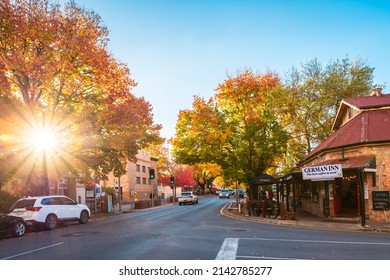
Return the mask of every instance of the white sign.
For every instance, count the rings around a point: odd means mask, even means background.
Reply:
[[[343,177],[342,169],[342,165],[340,164],[336,164],[334,165],[315,166],[309,167],[304,167],[302,170],[302,175],[304,180],[331,180],[335,178]]]

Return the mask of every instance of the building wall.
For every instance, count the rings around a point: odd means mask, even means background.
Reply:
[[[344,154],[345,158],[366,155],[376,155],[376,167],[375,172],[365,172],[363,178],[365,186],[365,199],[366,217],[371,220],[375,221],[386,222],[390,222],[390,211],[377,211],[373,209],[372,192],[375,191],[390,191],[390,144],[384,144],[380,145],[376,145],[359,147],[352,147],[344,150]],[[321,216],[323,212],[323,207],[322,202],[325,197],[325,191],[323,183],[317,182],[312,182],[313,185],[318,188],[319,198],[319,202],[314,202],[313,197],[310,204],[306,201],[306,208],[311,208],[311,212]],[[341,150],[336,150],[316,157],[305,165],[319,165],[326,160],[339,159],[341,158]],[[330,193],[329,197],[332,202],[334,198],[334,188],[329,188]],[[335,215],[333,204],[331,202],[331,215]],[[328,181],[336,187],[338,181]]]
[[[136,156],[136,162],[128,162],[126,169],[126,174],[120,177],[120,184],[122,188],[122,201],[127,202],[131,202],[135,200],[134,195],[136,192],[138,196],[138,200],[150,200],[150,195],[153,191],[157,195],[157,178],[153,180],[149,179],[149,171],[152,167],[155,171],[157,177],[157,159],[154,159],[148,151],[140,150]],[[118,186],[118,178],[114,178],[113,173],[109,174],[108,179],[102,183],[104,187],[111,187]]]

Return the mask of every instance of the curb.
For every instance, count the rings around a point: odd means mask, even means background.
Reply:
[[[377,233],[386,234],[390,234],[390,228],[382,228],[366,225],[366,227],[363,227],[359,224],[336,223],[331,221],[327,222],[316,221],[294,220],[286,220],[266,218],[261,217],[247,216],[243,214],[238,213],[238,210],[233,209],[229,209],[229,205],[232,202],[228,202],[221,210],[220,213],[224,216],[237,220],[255,223],[281,226],[290,227],[310,229],[321,230],[325,230],[355,232]]]

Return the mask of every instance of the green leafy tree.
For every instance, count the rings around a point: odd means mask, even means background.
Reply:
[[[353,61],[347,58],[340,60],[331,61],[324,67],[316,58],[302,65],[301,69],[293,68],[286,74],[284,82],[285,86],[285,90],[276,92],[272,101],[279,117],[280,123],[283,125],[290,135],[288,143],[287,155],[281,163],[281,169],[286,171],[293,168],[296,162],[297,162],[331,134],[332,123],[342,99],[350,97],[362,96],[366,95],[372,87],[373,75],[374,68],[369,67],[365,62],[360,59]]]

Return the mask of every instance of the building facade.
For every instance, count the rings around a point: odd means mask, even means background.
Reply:
[[[333,125],[333,133],[301,161],[299,170],[287,175],[281,179],[282,190],[284,199],[288,207],[299,207],[319,216],[332,217],[344,216],[349,217],[360,217],[363,225],[365,219],[382,222],[389,222],[390,218],[389,203],[390,181],[390,94],[382,94],[381,90],[376,90],[370,96],[349,98],[342,101]]]
[[[117,192],[121,188],[121,200],[125,202],[132,202],[136,200],[150,200],[152,193],[155,198],[157,195],[157,158],[152,157],[150,153],[144,150],[141,150],[137,153],[135,162],[128,162],[126,169],[126,174],[120,177],[114,177],[111,172],[108,176],[108,180],[102,180],[100,184],[103,187],[110,187],[115,188]],[[150,173],[150,169],[155,169],[155,179],[150,179],[149,175]]]

